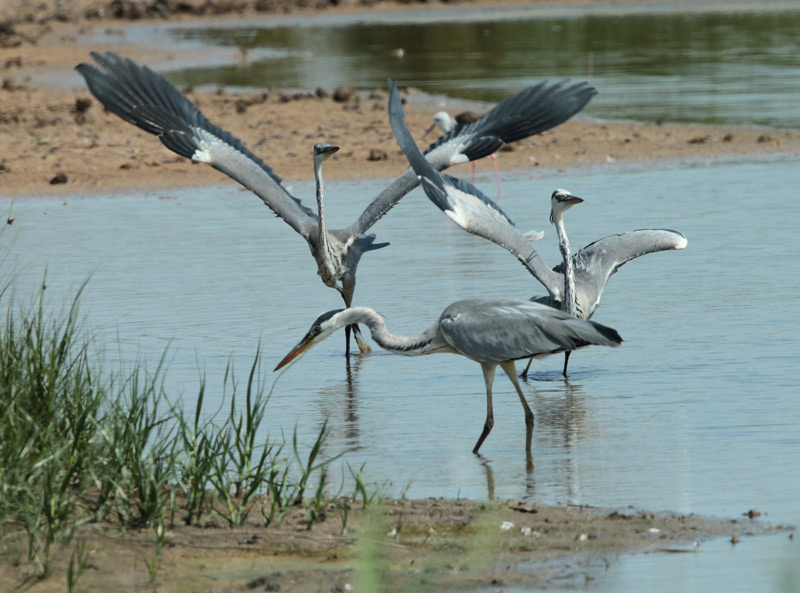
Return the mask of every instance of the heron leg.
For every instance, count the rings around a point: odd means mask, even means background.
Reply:
[[[565,352],[565,358],[563,370],[563,376],[567,378],[567,371],[568,363],[571,353],[569,350]]]
[[[501,187],[500,183],[498,167],[497,162],[497,156],[494,154],[490,155],[493,162],[493,166],[497,184],[497,197],[494,201],[499,201],[501,194]]]
[[[483,442],[494,426],[492,399],[492,386],[496,369],[496,365],[492,364],[482,364],[482,368],[486,387],[487,401],[487,411],[486,418],[483,430],[472,452],[477,454]]]
[[[531,454],[532,435],[534,427],[534,415],[525,398],[517,377],[515,363],[511,361],[500,363],[502,368],[508,376],[516,390],[525,412],[526,434],[526,453],[530,458]]]
[[[531,357],[528,361],[527,365],[525,369],[521,375],[523,379],[527,379],[528,377],[528,373],[531,366],[532,365],[533,357]]]

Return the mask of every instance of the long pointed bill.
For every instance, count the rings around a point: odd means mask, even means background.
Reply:
[[[278,370],[287,365],[315,344],[313,337],[309,334],[307,334],[300,343],[291,350],[279,363],[275,368],[273,372]]]
[[[578,204],[583,202],[584,201],[582,198],[575,196],[571,196],[563,200],[563,202],[571,206],[572,205]]]
[[[423,139],[436,128],[437,124],[435,123],[433,123],[424,133],[422,137],[422,139]]]

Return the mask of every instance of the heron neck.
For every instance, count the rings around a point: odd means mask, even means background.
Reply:
[[[563,258],[564,266],[565,285],[564,292],[564,299],[562,309],[570,315],[576,316],[576,306],[575,283],[573,262],[571,256],[570,246],[563,220],[563,215],[554,213],[553,218],[559,242],[559,247]]]
[[[447,133],[451,132],[455,127],[457,123],[454,117],[448,114],[448,119],[444,122],[443,122],[441,126],[444,132]]]
[[[322,178],[321,163],[315,162],[314,168],[316,185],[316,195],[318,208],[319,230],[320,251],[329,269],[332,274],[334,269],[333,262],[333,255],[331,252],[329,237],[327,231],[324,214],[324,188]]]
[[[419,334],[411,336],[401,336],[395,335],[386,330],[383,317],[371,308],[363,307],[352,307],[344,310],[338,314],[337,326],[342,327],[356,323],[366,325],[370,330],[373,340],[382,348],[393,353],[408,356],[415,356],[429,354],[441,349],[442,345],[438,343],[435,326]]]

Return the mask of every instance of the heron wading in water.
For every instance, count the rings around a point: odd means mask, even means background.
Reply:
[[[552,219],[557,228],[564,262],[552,268],[548,267],[537,253],[530,240],[516,229],[514,223],[498,205],[470,183],[436,171],[426,161],[405,125],[402,104],[394,82],[390,81],[389,115],[395,136],[415,172],[419,175],[426,195],[453,222],[466,231],[491,241],[512,253],[523,265],[548,291],[548,295],[534,298],[536,302],[558,309],[571,308],[570,303],[574,297],[574,315],[581,319],[588,319],[595,313],[608,280],[625,263],[646,254],[668,250],[681,250],[687,246],[687,238],[677,231],[662,229],[638,230],[603,238],[588,245],[573,255],[568,254],[569,245],[563,223],[563,212],[576,202],[569,203],[569,199],[562,205],[551,197]],[[567,278],[574,273],[574,284],[568,287]],[[568,275],[566,262],[571,262],[572,272]],[[568,290],[571,298],[567,302]],[[571,195],[564,190],[564,196]],[[565,374],[568,357],[564,369]]]
[[[493,427],[493,382],[497,365],[501,367],[513,384],[524,410],[526,427],[526,454],[530,461],[534,415],[524,396],[517,375],[514,361],[525,358],[543,356],[593,345],[618,347],[623,340],[615,330],[595,322],[578,319],[558,309],[530,301],[518,301],[506,299],[469,299],[455,302],[447,307],[433,326],[415,336],[397,336],[386,330],[383,317],[371,308],[359,307],[325,312],[314,321],[305,336],[276,366],[276,371],[293,361],[298,356],[342,327],[358,323],[368,327],[375,342],[382,348],[390,352],[406,356],[417,356],[439,353],[459,354],[481,364],[485,383],[487,408],[484,426],[472,453],[477,453]]]
[[[318,274],[325,285],[337,289],[348,308],[352,305],[356,281],[356,270],[363,254],[383,247],[389,243],[375,243],[375,234],[364,234],[404,196],[419,184],[417,174],[409,169],[374,198],[354,223],[342,229],[328,229],[324,222],[323,193],[320,163],[332,153],[327,148],[318,154],[315,145],[314,154],[318,209],[315,213],[290,194],[270,167],[230,133],[215,126],[166,79],[147,68],[109,52],[102,55],[92,51],[91,55],[98,65],[80,64],[75,68],[85,79],[91,91],[106,108],[128,122],[158,137],[167,148],[183,156],[212,166],[253,192],[277,215],[305,239],[316,262]],[[563,80],[554,83],[545,81],[527,88],[499,104],[476,122],[456,129],[438,139],[426,153],[425,159],[436,170],[488,156],[507,143],[540,133],[564,122],[582,109],[597,91],[586,83]],[[356,327],[355,337],[362,352],[370,351]],[[349,353],[349,332],[346,332],[346,353]]]

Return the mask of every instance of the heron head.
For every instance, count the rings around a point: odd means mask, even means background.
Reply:
[[[555,223],[555,217],[558,216],[560,217],[563,213],[574,205],[584,201],[582,198],[575,196],[565,189],[556,189],[551,196],[551,212],[550,219],[551,223]]]
[[[313,150],[313,155],[315,163],[319,163],[320,164],[329,158],[333,154],[339,150],[339,146],[333,146],[323,142],[319,142],[314,145]]]
[[[328,311],[320,315],[312,324],[310,329],[304,337],[279,363],[274,370],[274,372],[285,366],[314,345],[325,339],[341,327],[336,321],[336,316],[344,310],[340,309]]]
[[[454,120],[446,111],[441,111],[434,114],[433,122],[423,135],[423,138],[433,131],[437,126],[445,133],[450,132],[454,126]]]

